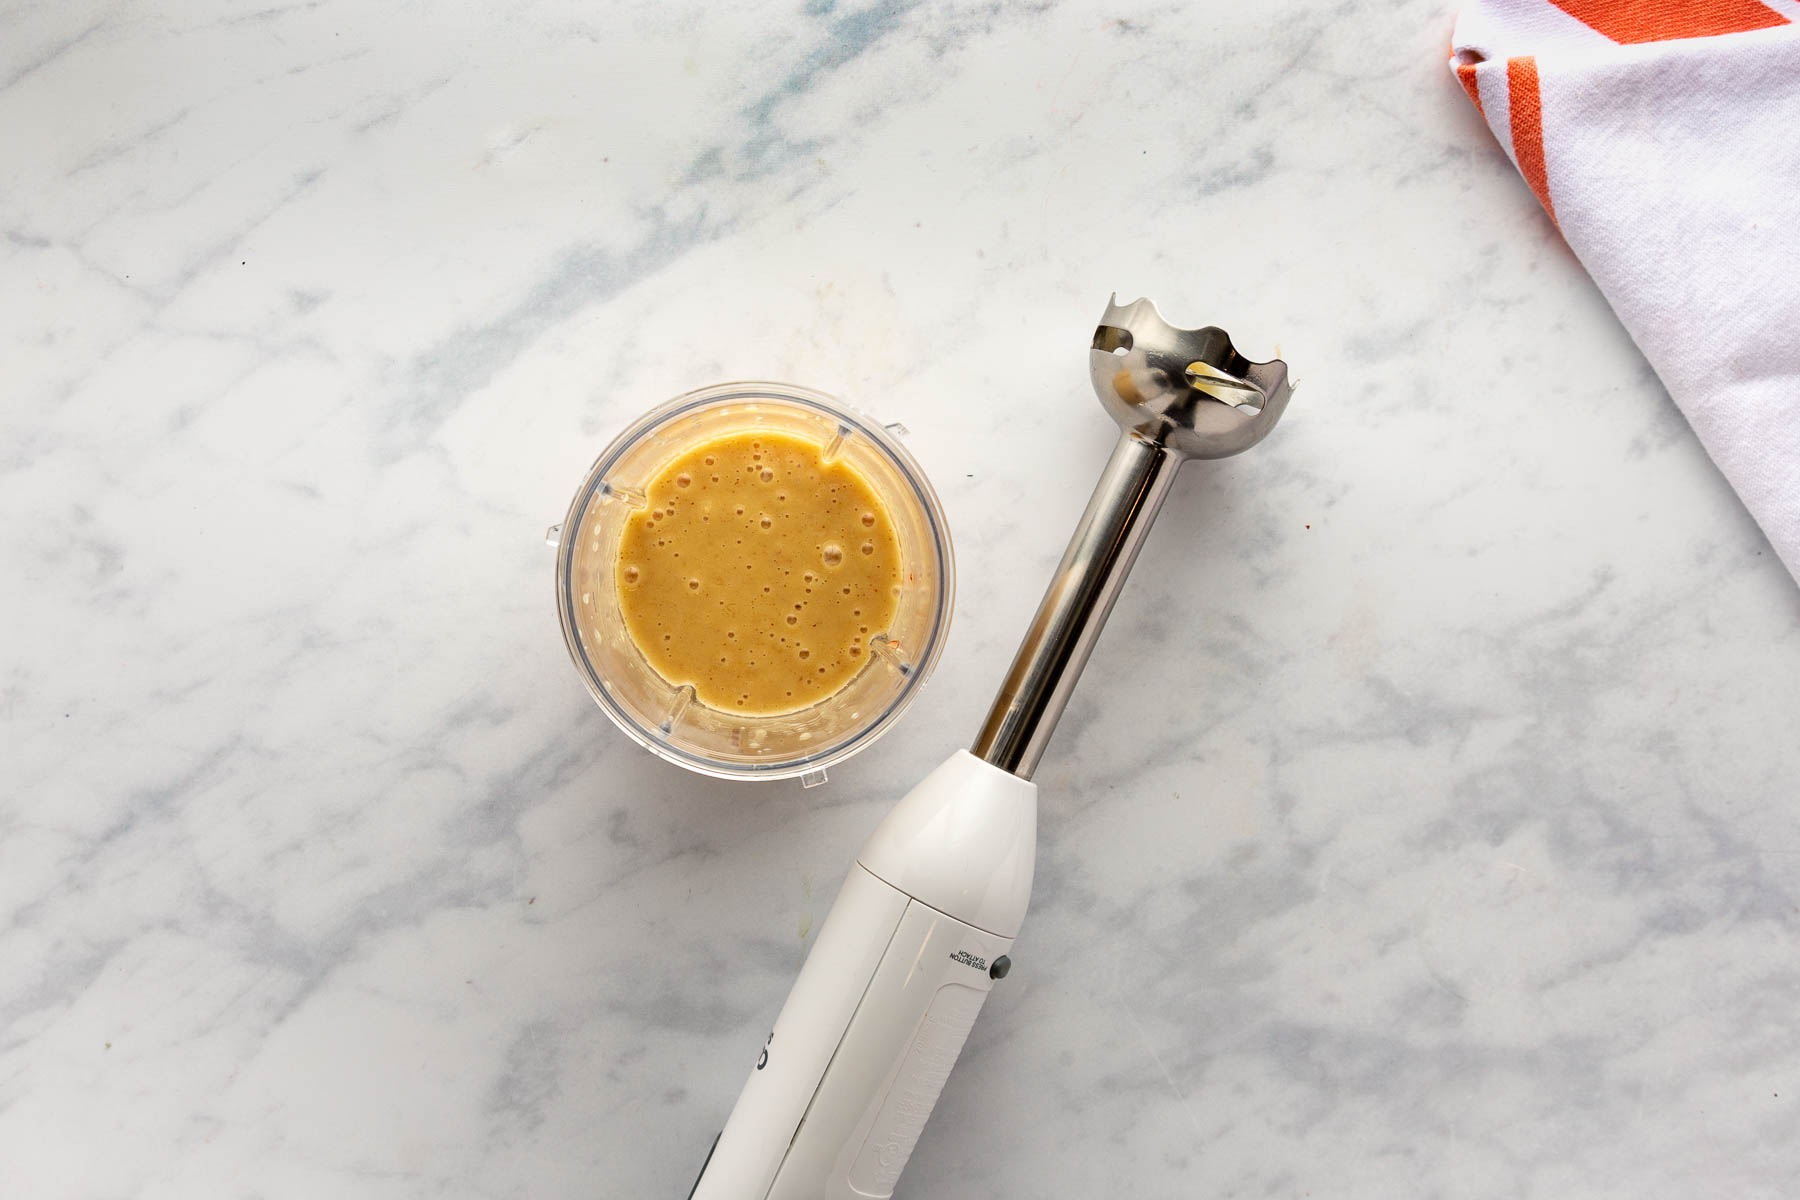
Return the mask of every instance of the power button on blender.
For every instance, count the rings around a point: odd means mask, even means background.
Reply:
[[[995,959],[991,965],[989,973],[991,978],[997,980],[1005,978],[1010,970],[1011,964],[1010,957],[1003,954]]]

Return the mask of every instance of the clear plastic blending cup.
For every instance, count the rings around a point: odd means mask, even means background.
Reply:
[[[769,780],[803,775],[808,784],[824,780],[824,769],[870,744],[891,725],[922,687],[943,647],[953,600],[953,553],[941,506],[916,462],[887,429],[826,394],[789,384],[745,382],[716,385],[678,397],[638,419],[601,454],[576,493],[562,525],[551,531],[557,543],[556,597],[568,650],[597,703],[627,735],[666,759],[709,776]],[[643,505],[650,483],[667,463],[701,443],[736,433],[764,430],[796,435],[818,444],[827,462],[841,457],[866,480],[892,518],[900,553],[901,590],[891,629],[870,631],[870,654],[862,669],[837,692],[800,711],[770,716],[718,710],[699,701],[692,686],[663,678],[641,654],[623,622],[615,576],[626,518]]]

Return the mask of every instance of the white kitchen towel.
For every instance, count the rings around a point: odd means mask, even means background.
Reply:
[[[1494,133],[1796,579],[1800,582],[1800,0],[1473,0],[1459,15],[1452,40],[1452,68]]]

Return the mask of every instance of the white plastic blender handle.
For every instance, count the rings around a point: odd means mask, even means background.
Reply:
[[[690,1200],[832,1200],[890,1196],[994,980],[1007,974],[1009,950],[1028,902],[1035,856],[1036,787],[1029,782],[960,751],[908,794],[875,831],[852,867],[694,1190]]]

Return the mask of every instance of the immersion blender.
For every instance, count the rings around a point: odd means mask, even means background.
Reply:
[[[1291,392],[1285,363],[1247,361],[1218,327],[1184,330],[1168,325],[1147,298],[1121,307],[1113,297],[1093,337],[1089,372],[1099,399],[1123,430],[975,743],[941,765],[899,802],[861,848],[689,1200],[840,1200],[890,1196],[990,989],[1011,967],[1007,954],[1028,906],[1036,854],[1036,766],[1181,462],[1236,454],[1259,442],[1279,420]]]

